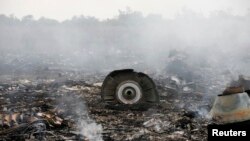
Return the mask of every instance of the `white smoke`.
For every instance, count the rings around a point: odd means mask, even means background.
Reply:
[[[97,124],[89,115],[87,106],[85,105],[85,101],[83,96],[81,92],[85,87],[83,86],[77,86],[79,87],[73,86],[70,87],[65,85],[58,89],[64,93],[61,99],[58,99],[58,107],[66,111],[65,115],[66,117],[65,118],[73,119],[76,125],[76,133],[81,135],[85,138],[90,141],[102,141],[102,126],[101,124]]]
[[[80,119],[78,123],[78,127],[80,131],[80,135],[81,133],[85,138],[86,136],[88,140],[91,141],[103,141],[102,136],[102,126],[99,124],[97,124],[92,120],[87,121],[83,119]]]

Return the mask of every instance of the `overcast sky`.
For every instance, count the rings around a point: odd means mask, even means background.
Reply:
[[[188,9],[208,15],[213,11],[226,11],[236,15],[243,15],[249,10],[250,6],[250,0],[0,0],[0,14],[10,15],[12,14],[17,17],[20,18],[26,15],[34,15],[35,18],[40,18],[41,16],[49,18],[56,19],[60,21],[71,18],[75,15],[80,16],[78,15],[93,16],[102,19],[112,18],[117,15],[119,10],[124,10],[128,7],[134,11],[141,11],[144,15],[153,14],[160,14],[167,18],[172,18],[184,8]]]

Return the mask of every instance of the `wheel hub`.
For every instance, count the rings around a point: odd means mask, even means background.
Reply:
[[[141,89],[138,83],[134,81],[130,81],[132,80],[128,81],[125,81],[119,84],[118,88],[117,86],[117,90],[116,94],[117,98],[119,101],[120,102],[124,104],[134,104],[136,103],[141,99],[142,95]]]

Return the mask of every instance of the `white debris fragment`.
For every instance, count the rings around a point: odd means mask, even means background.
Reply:
[[[169,124],[168,122],[163,122],[159,119],[158,119],[153,118],[143,123],[144,127],[150,128],[154,131],[158,133],[163,133],[164,132],[164,128],[170,125]]]
[[[141,129],[140,131],[135,133],[136,134],[130,135],[124,140],[130,140],[128,141],[132,140],[137,139],[146,134],[150,132],[146,129]]]
[[[26,79],[23,79],[18,81],[22,84],[26,84],[31,83],[31,81]]]
[[[103,83],[101,82],[97,82],[99,83],[94,83],[93,86],[97,87],[101,87]]]

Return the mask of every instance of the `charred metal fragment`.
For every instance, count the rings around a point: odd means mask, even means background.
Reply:
[[[101,91],[101,95],[103,100],[110,105],[123,106],[123,107],[136,108],[148,108],[154,104],[159,102],[159,98],[158,93],[156,89],[156,87],[152,79],[147,75],[143,73],[133,71],[133,69],[124,69],[122,70],[116,70],[107,75],[103,83]]]
[[[250,80],[248,80],[240,76],[238,81],[234,81],[232,82],[230,87],[228,87],[224,90],[222,94],[218,95],[218,96],[215,101],[212,109],[210,113],[211,113],[213,119],[221,123],[230,123],[241,122],[250,120],[250,100],[249,96],[250,86]]]

